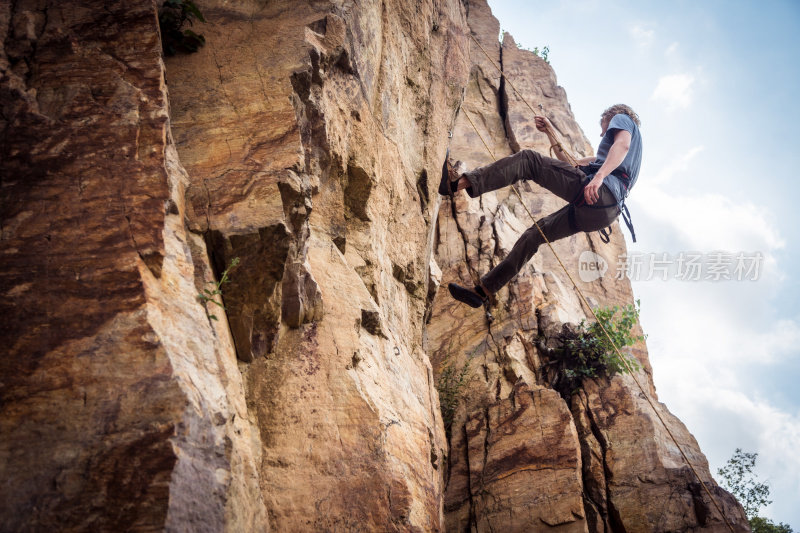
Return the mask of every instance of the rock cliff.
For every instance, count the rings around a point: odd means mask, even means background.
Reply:
[[[546,149],[525,107],[471,40],[478,39],[526,97],[542,107],[576,154],[590,149],[549,66],[508,37],[497,43],[499,27],[484,0],[362,1],[197,1],[209,23],[199,28],[208,43],[198,53],[162,59],[156,1],[123,2],[22,0],[0,4],[0,164],[3,342],[0,364],[0,531],[142,531],[727,531],[629,375],[587,382],[579,393],[565,399],[552,388],[538,340],[550,341],[563,324],[582,320],[587,315],[549,250],[544,249],[499,296],[491,325],[482,312],[455,305],[441,285],[452,280],[469,281],[501,258],[531,221],[517,199],[504,191],[478,198],[439,199],[437,177],[446,146],[470,167],[491,161],[466,119],[468,113],[498,158],[524,148]],[[742,509],[711,480],[705,458],[687,429],[662,406],[658,407],[737,530],[746,530]],[[468,387],[446,434],[435,384],[444,366],[469,361]],[[626,246],[616,226],[610,246],[584,234],[554,245],[570,268],[585,248],[611,260]],[[629,283],[608,276],[580,286],[594,306],[632,302]],[[553,211],[561,202],[528,182],[519,188],[533,214]],[[655,397],[644,344],[634,347],[648,395]],[[215,304],[197,294],[214,290],[224,271],[230,276]]]

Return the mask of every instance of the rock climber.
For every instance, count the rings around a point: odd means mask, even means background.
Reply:
[[[535,119],[536,128],[547,135],[557,160],[527,149],[475,170],[459,173],[450,163],[447,156],[443,165],[439,194],[451,196],[463,188],[473,198],[512,184],[523,179],[530,179],[570,203],[553,213],[538,220],[538,225],[551,242],[579,233],[600,230],[609,226],[619,215],[626,196],[637,180],[641,161],[640,119],[628,105],[618,104],[604,110],[600,117],[601,139],[596,156],[579,159],[576,166],[568,165],[568,157],[547,119],[538,115]],[[536,226],[531,226],[519,238],[506,258],[484,275],[473,290],[450,282],[448,287],[453,298],[476,308],[487,302],[489,297],[509,282],[531,258],[541,244],[545,242]]]

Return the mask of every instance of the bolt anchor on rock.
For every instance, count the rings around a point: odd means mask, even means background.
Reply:
[[[486,318],[488,324],[492,324],[494,320],[494,318],[490,310],[490,304],[487,299],[487,301],[482,305],[484,305],[484,309]]]

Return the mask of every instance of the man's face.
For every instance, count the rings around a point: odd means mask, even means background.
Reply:
[[[601,132],[600,134],[602,138],[606,133],[611,120],[611,117],[601,117],[600,122]]]

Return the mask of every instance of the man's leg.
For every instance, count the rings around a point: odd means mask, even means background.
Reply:
[[[549,190],[563,199],[570,201],[582,190],[585,177],[583,172],[570,165],[559,160],[546,157],[532,150],[524,150],[499,160],[489,165],[464,173],[461,178],[468,180],[469,186],[466,190],[471,197],[476,197],[482,194],[505,187],[523,179],[530,179]]]
[[[535,224],[525,231],[516,242],[510,253],[496,266],[488,273],[481,278],[481,285],[491,293],[495,293],[512,279],[530,259],[540,246],[545,242]],[[569,217],[569,204],[555,212],[537,221],[539,226],[551,242],[578,233],[570,228]]]
[[[548,216],[538,220],[539,226],[551,242],[582,232],[591,232],[607,227],[615,220],[619,213],[615,197],[606,186],[600,188],[598,204],[611,207],[599,208],[583,205],[575,208],[574,220],[575,226],[571,227],[569,220],[569,204]],[[485,290],[495,293],[512,279],[524,266],[538,249],[545,242],[535,225],[524,232],[517,241],[508,256],[487,274],[481,278],[481,283]]]

